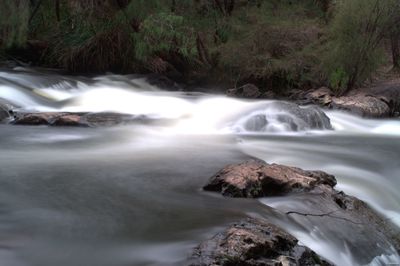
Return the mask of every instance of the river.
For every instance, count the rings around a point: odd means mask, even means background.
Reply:
[[[375,120],[362,118],[336,111],[325,111],[334,129],[311,130],[280,108],[280,102],[230,99],[225,96],[191,92],[166,91],[149,84],[144,77],[136,76],[107,75],[98,77],[71,77],[25,69],[0,71],[0,97],[22,110],[39,111],[98,112],[104,111],[126,113],[161,122],[124,125],[112,127],[90,128],[0,125],[0,266],[114,266],[137,265],[183,265],[194,247],[231,223],[245,217],[267,217],[294,235],[304,244],[337,265],[386,265],[400,262],[400,257],[390,243],[371,238],[362,226],[338,220],[332,222],[323,217],[285,217],[281,212],[292,208],[306,210],[310,199],[291,197],[268,198],[256,200],[224,198],[216,194],[202,191],[202,187],[213,174],[227,164],[239,162],[254,157],[273,163],[278,163],[310,169],[323,170],[335,175],[338,181],[337,189],[362,199],[383,216],[400,227],[400,119]],[[268,125],[253,127],[250,120],[262,113],[269,121]]]

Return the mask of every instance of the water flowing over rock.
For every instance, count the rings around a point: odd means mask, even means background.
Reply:
[[[335,177],[324,172],[318,171],[307,171],[297,168],[274,164],[269,164],[259,160],[250,160],[245,162],[226,166],[212,177],[203,190],[217,191],[225,196],[234,197],[245,197],[250,198],[276,196],[290,196],[294,202],[307,202],[302,206],[295,207],[287,206],[280,210],[291,216],[298,216],[306,218],[323,219],[330,228],[335,228],[344,223],[348,227],[348,232],[343,228],[339,230],[352,234],[351,239],[354,243],[363,243],[365,250],[371,249],[376,250],[375,246],[370,244],[370,241],[365,241],[365,232],[368,232],[368,238],[377,239],[391,246],[399,253],[400,247],[400,235],[397,227],[388,220],[384,219],[361,200],[347,195],[334,189],[336,182]]]
[[[294,103],[286,102],[274,102],[267,103],[265,109],[263,109],[254,111],[242,118],[235,124],[234,129],[240,132],[283,132],[287,131],[291,132],[311,130],[317,130],[332,129],[330,122],[330,120],[322,110],[315,106],[300,106]]]
[[[9,113],[7,109],[5,107],[0,104],[0,122],[8,118],[9,117]]]
[[[13,109],[14,107],[6,101],[0,98],[0,122],[6,121],[9,120],[13,112]]]
[[[300,265],[304,266],[309,265],[332,265],[324,260],[311,250],[306,247],[299,245],[297,239],[292,236],[280,228],[268,222],[254,219],[247,219],[238,223],[232,225],[223,232],[216,235],[209,240],[203,242],[196,248],[190,265],[195,266],[218,265],[247,265],[251,266]]]

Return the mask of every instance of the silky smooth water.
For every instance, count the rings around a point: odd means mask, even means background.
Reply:
[[[225,165],[256,157],[271,163],[280,163],[310,169],[323,170],[335,175],[338,181],[337,189],[364,200],[383,216],[400,226],[400,121],[395,119],[387,120],[369,120],[338,112],[326,112],[335,130],[311,130],[290,114],[279,109],[279,103],[272,101],[247,101],[200,93],[166,92],[146,82],[143,77],[111,75],[93,78],[71,77],[40,73],[33,70],[0,71],[0,97],[17,106],[18,110],[43,111],[81,111],[89,112],[112,111],[144,116],[149,119],[167,118],[171,122],[161,125],[129,125],[106,128],[86,128],[0,125],[0,266],[69,266],[184,265],[194,246],[222,229],[228,224],[249,216],[268,218],[292,233],[303,243],[337,265],[383,265],[400,262],[399,256],[391,244],[379,239],[372,239],[362,226],[340,220],[332,221],[325,217],[289,217],[283,213],[293,209],[307,211],[314,199],[295,196],[254,200],[224,198],[215,193],[203,192],[201,188],[213,174]],[[246,131],[245,123],[252,117],[261,113],[267,117],[270,126],[256,131]],[[285,121],[301,125],[295,132]]]

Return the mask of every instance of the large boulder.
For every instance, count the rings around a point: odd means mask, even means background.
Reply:
[[[224,196],[253,198],[258,197],[284,195],[288,193],[304,191],[309,191],[322,184],[332,187],[336,184],[336,180],[332,175],[319,171],[306,171],[298,168],[275,164],[268,164],[260,160],[250,160],[245,162],[226,166],[212,177],[204,189],[210,191],[220,191]]]
[[[365,117],[371,117],[375,118],[382,117],[387,117],[391,114],[391,110],[388,104],[384,100],[373,96],[365,95],[355,95],[353,96],[333,97],[329,105],[331,108],[336,109],[349,111]]]
[[[300,106],[294,103],[280,101],[266,102],[265,105],[253,111],[249,114],[243,117],[241,117],[235,125],[235,129],[239,131],[258,132],[292,131],[293,132],[299,131],[332,129],[329,117],[317,106]]]
[[[251,266],[300,265],[304,266],[319,265],[332,265],[320,257],[310,249],[298,244],[298,240],[280,228],[264,220],[247,219],[238,223],[232,225],[224,231],[216,235],[209,240],[203,242],[196,248],[192,256],[190,265],[195,266],[222,265],[247,265]]]
[[[395,116],[399,116],[400,114],[400,85],[396,82],[392,82],[394,83],[384,84],[385,85],[375,87],[371,89],[371,94],[385,102],[390,107],[391,111],[391,115]]]
[[[310,92],[305,95],[305,101],[309,102],[333,109],[342,110],[348,111],[365,117],[386,117],[392,115],[394,109],[396,105],[393,101],[387,101],[391,98],[380,95],[376,95],[368,94],[362,92],[347,96],[335,97],[333,92],[329,88],[325,87],[322,87],[318,89]],[[387,95],[391,95],[388,91]]]

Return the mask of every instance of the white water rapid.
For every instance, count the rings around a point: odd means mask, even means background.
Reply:
[[[336,265],[400,265],[400,257],[391,243],[371,238],[360,226],[341,221],[331,222],[321,217],[299,217],[285,220],[269,207],[282,211],[289,209],[306,210],[311,198],[285,197],[251,200],[222,198],[200,190],[209,177],[225,165],[254,157],[273,163],[279,163],[306,169],[322,170],[335,175],[338,181],[337,189],[362,199],[383,216],[400,227],[400,119],[366,119],[342,112],[332,111],[323,112],[315,107],[301,107],[285,102],[261,100],[241,100],[197,92],[165,91],[147,82],[145,77],[112,75],[90,78],[47,74],[27,69],[0,71],[0,102],[6,102],[18,112],[54,111],[73,112],[115,112],[141,116],[150,120],[165,120],[169,123],[153,124],[136,124],[104,128],[86,128],[0,125],[0,265],[14,266],[93,265],[99,266],[148,265],[182,265],[193,246],[217,232],[225,225],[247,216],[262,216],[274,219],[303,243]]]

